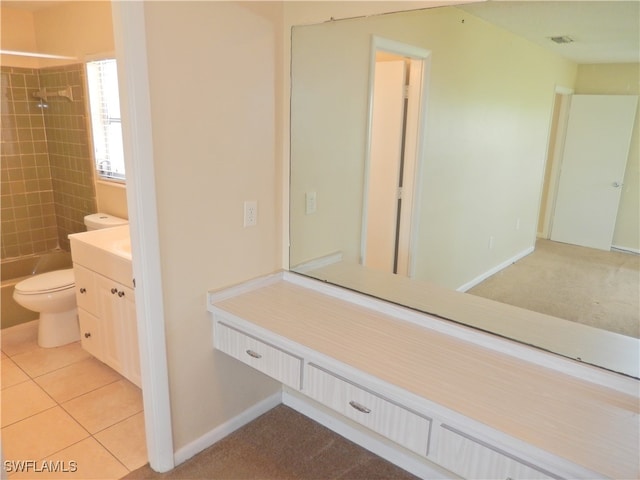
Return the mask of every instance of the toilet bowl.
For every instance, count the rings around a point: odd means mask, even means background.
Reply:
[[[14,300],[23,307],[39,313],[38,340],[39,346],[47,348],[60,346],[79,340],[80,336],[76,305],[74,276],[73,269],[64,269],[35,275],[16,284],[13,295]]]
[[[35,275],[16,284],[13,295],[14,300],[20,305],[32,311],[39,312],[38,345],[47,348],[61,346],[79,340],[80,334],[75,292],[75,281],[73,269],[64,269]],[[128,220],[101,213],[86,215],[84,219],[88,231],[102,229],[127,224]]]

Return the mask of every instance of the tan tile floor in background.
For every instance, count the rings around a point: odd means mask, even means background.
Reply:
[[[141,390],[109,367],[94,358],[82,349],[79,342],[60,347],[45,349],[37,346],[37,321],[1,330],[2,355],[0,360],[2,449],[5,462],[15,467],[17,461],[34,461],[29,471],[9,472],[8,479],[46,479],[71,478],[116,480],[147,463]],[[45,468],[71,470],[75,464],[77,471],[50,473]]]

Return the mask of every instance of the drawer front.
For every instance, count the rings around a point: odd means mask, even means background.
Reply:
[[[257,339],[223,323],[217,322],[215,336],[216,348],[288,386],[300,390],[301,386],[302,359]]]
[[[78,311],[80,331],[81,343],[82,347],[90,354],[99,359],[102,360],[102,348],[101,343],[100,320],[95,316],[80,308]]]
[[[436,462],[445,468],[465,478],[472,479],[480,478],[487,479],[522,479],[530,480],[560,478],[498,449],[446,425],[442,425],[439,435],[437,458]]]
[[[305,377],[305,393],[326,406],[395,442],[425,457],[428,453],[431,420],[372,393],[367,390],[338,377],[319,367],[310,364],[306,366]]]
[[[95,279],[96,274],[93,272],[77,264],[74,264],[74,271],[75,287],[77,306],[85,310],[94,315],[97,315],[98,305],[97,285]]]

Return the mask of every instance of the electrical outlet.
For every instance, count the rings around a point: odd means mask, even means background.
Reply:
[[[244,227],[249,227],[257,225],[257,217],[258,213],[257,208],[257,201],[244,201]]]
[[[310,192],[306,192],[305,197],[305,204],[306,202],[305,213],[308,214],[312,214],[316,212],[316,205],[317,207],[316,198],[316,193],[317,192],[314,191]]]

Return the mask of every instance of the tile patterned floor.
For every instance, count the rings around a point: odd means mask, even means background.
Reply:
[[[109,367],[97,360],[82,349],[79,342],[57,348],[44,349],[37,346],[37,321],[1,330],[1,422],[3,459],[10,469],[20,470],[18,461],[33,462],[29,465],[24,463],[21,471],[8,472],[8,479],[34,479],[34,480],[69,478],[116,480],[147,463],[141,390]]]

